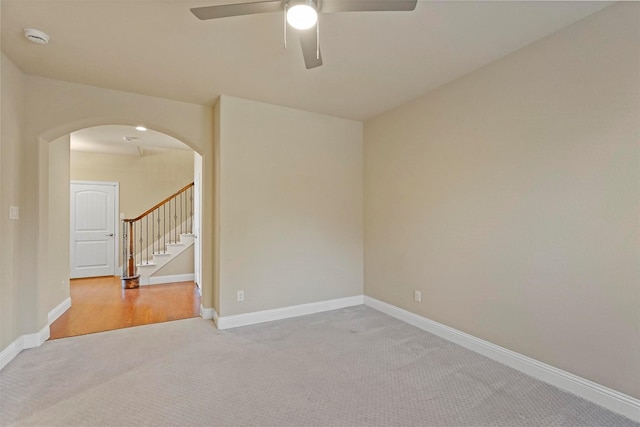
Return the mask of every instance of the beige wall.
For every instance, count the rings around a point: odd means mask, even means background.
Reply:
[[[362,123],[224,96],[220,100],[220,188],[220,315],[225,316],[363,294],[362,169]],[[237,290],[245,290],[245,302],[236,302]]]
[[[48,188],[48,221],[50,225],[48,229],[48,238],[45,265],[48,265],[48,271],[44,277],[41,298],[43,304],[42,310],[48,312],[70,296],[69,284],[70,270],[70,263],[55,262],[55,258],[50,255],[69,250],[70,223],[69,219],[70,211],[70,189],[69,185],[70,167],[70,140],[68,134],[48,144],[48,159],[49,165],[46,177]],[[47,153],[43,149],[40,153]]]
[[[640,5],[636,3],[616,4],[597,14],[365,124],[365,290],[366,294],[638,398],[640,391],[639,163],[640,119]],[[422,290],[423,303],[413,302],[413,289]]]
[[[75,180],[119,182],[120,204],[120,212],[125,214],[125,218],[134,218],[182,188],[193,181],[194,175],[193,151],[171,150],[142,157],[82,152],[75,151],[71,153],[71,179]]]
[[[173,275],[192,274],[194,273],[194,247],[191,246],[178,255],[151,275],[152,277],[169,276]]]
[[[210,250],[213,255],[213,280],[213,307],[216,313],[220,313],[220,238],[220,139],[221,135],[220,130],[221,127],[220,98],[218,98],[213,108],[213,158],[214,160],[209,169],[209,173],[211,173],[213,203],[214,207],[213,212],[213,239],[209,241],[210,245]]]
[[[17,265],[21,232],[21,220],[8,220],[9,206],[21,206],[21,181],[22,167],[20,147],[23,131],[24,110],[23,97],[23,77],[21,72],[5,55],[1,54],[0,75],[0,197],[0,260],[0,352],[22,334],[35,328],[36,322],[27,317],[20,319],[21,302],[29,299],[20,288],[18,278],[19,269]]]
[[[201,234],[203,245],[202,303],[206,307],[212,307],[212,255],[209,242],[212,238],[213,199],[209,196],[212,188],[211,172],[206,169],[213,162],[212,125],[212,107],[203,106],[24,75],[3,54],[2,59],[2,203],[6,213],[9,204],[18,204],[21,209],[20,221],[8,222],[0,215],[3,234],[2,281],[2,308],[1,345],[2,350],[20,335],[34,333],[47,325],[47,312],[63,301],[66,294],[50,287],[60,285],[59,272],[55,272],[55,282],[50,282],[51,267],[69,265],[69,251],[50,251],[49,239],[61,230],[53,230],[65,221],[49,215],[55,189],[68,188],[69,174],[50,174],[50,164],[54,171],[57,166],[49,163],[61,153],[50,143],[79,129],[104,124],[119,124],[132,125],[143,123],[148,127],[175,137],[203,155],[203,226]],[[68,249],[68,231],[66,241],[59,244]]]

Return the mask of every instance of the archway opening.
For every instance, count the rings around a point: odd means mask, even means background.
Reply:
[[[62,197],[63,180],[66,180],[69,230],[68,243],[70,309],[50,326],[52,338],[82,334],[196,316],[200,314],[201,285],[199,240],[195,238],[201,220],[199,188],[194,185],[200,179],[202,162],[199,154],[175,137],[152,129],[138,130],[131,125],[107,124],[79,129],[49,143],[49,211],[64,204],[54,199]],[[123,240],[123,219],[136,218],[148,211],[152,212],[136,225],[135,268],[143,276],[142,285],[139,289],[122,289],[121,280],[126,262],[127,241]],[[68,175],[54,177],[60,168],[60,158],[67,156]],[[109,204],[101,190],[115,187],[114,204]],[[85,239],[81,234],[88,230],[94,234]],[[87,306],[93,306],[92,313],[83,314]],[[96,307],[106,310],[103,314],[95,313]],[[102,225],[111,226],[112,230],[101,230]],[[100,212],[99,206],[107,207],[105,212]],[[161,203],[170,199],[169,206]],[[188,187],[187,193],[178,191]],[[62,221],[58,212],[55,219]],[[178,192],[180,197],[172,198]]]

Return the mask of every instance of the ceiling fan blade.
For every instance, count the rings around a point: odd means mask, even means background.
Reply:
[[[306,69],[310,69],[318,67],[323,64],[321,54],[318,56],[317,37],[316,25],[308,30],[299,31],[302,50],[305,63]]]
[[[282,0],[269,0],[265,1],[222,5],[220,5],[193,8],[189,10],[199,19],[204,20],[261,13],[278,12],[283,11],[283,4]]]
[[[321,13],[346,12],[371,11],[414,11],[418,0],[325,0],[321,2]]]

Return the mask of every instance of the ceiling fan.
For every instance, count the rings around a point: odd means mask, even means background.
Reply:
[[[286,47],[286,30],[288,24],[299,32],[304,60],[307,70],[323,65],[319,45],[319,36],[318,13],[390,11],[411,11],[415,9],[418,0],[264,0],[254,2],[229,4],[200,7],[190,9],[193,14],[201,20],[205,20],[261,13],[284,12],[285,49]]]

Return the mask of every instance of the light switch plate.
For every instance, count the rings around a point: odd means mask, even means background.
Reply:
[[[14,220],[19,219],[19,207],[17,206],[10,206],[9,209],[9,219],[10,219]]]

